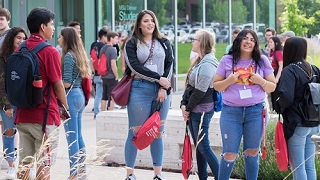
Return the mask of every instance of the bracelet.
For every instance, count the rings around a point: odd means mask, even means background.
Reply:
[[[266,82],[262,83],[264,84],[260,86],[262,87],[265,87],[267,83],[267,80],[264,81]]]

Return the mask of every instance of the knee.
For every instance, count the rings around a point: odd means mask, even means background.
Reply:
[[[160,127],[157,138],[162,138],[165,134],[164,128],[165,122],[166,121],[162,121],[161,120]]]
[[[258,155],[259,151],[259,149],[248,149],[244,151],[244,154],[248,156],[254,156]]]
[[[237,154],[231,153],[226,153],[222,155],[225,160],[228,161],[235,161],[237,157]]]
[[[3,134],[4,136],[8,136],[8,137],[12,136],[16,134],[16,129],[12,128],[8,128],[7,130],[6,128]]]

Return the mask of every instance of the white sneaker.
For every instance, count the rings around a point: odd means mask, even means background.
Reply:
[[[156,175],[153,179],[154,180],[165,180],[165,178],[160,174]]]
[[[14,180],[17,179],[17,169],[14,167],[9,167],[6,177],[6,179]]]
[[[29,175],[30,180],[35,180],[36,178],[36,169],[34,168],[30,168]]]

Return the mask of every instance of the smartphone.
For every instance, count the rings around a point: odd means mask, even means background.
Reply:
[[[61,104],[63,108],[63,110],[62,114],[66,119],[67,120],[71,118],[71,116],[69,112],[65,107],[63,104]]]

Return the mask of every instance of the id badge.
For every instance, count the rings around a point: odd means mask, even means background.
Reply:
[[[154,72],[157,72],[157,65],[155,64],[149,64],[145,66],[147,67],[147,68]]]
[[[245,90],[241,90],[239,91],[240,95],[240,99],[242,99],[251,98],[252,96],[252,94],[251,89],[243,89]]]

